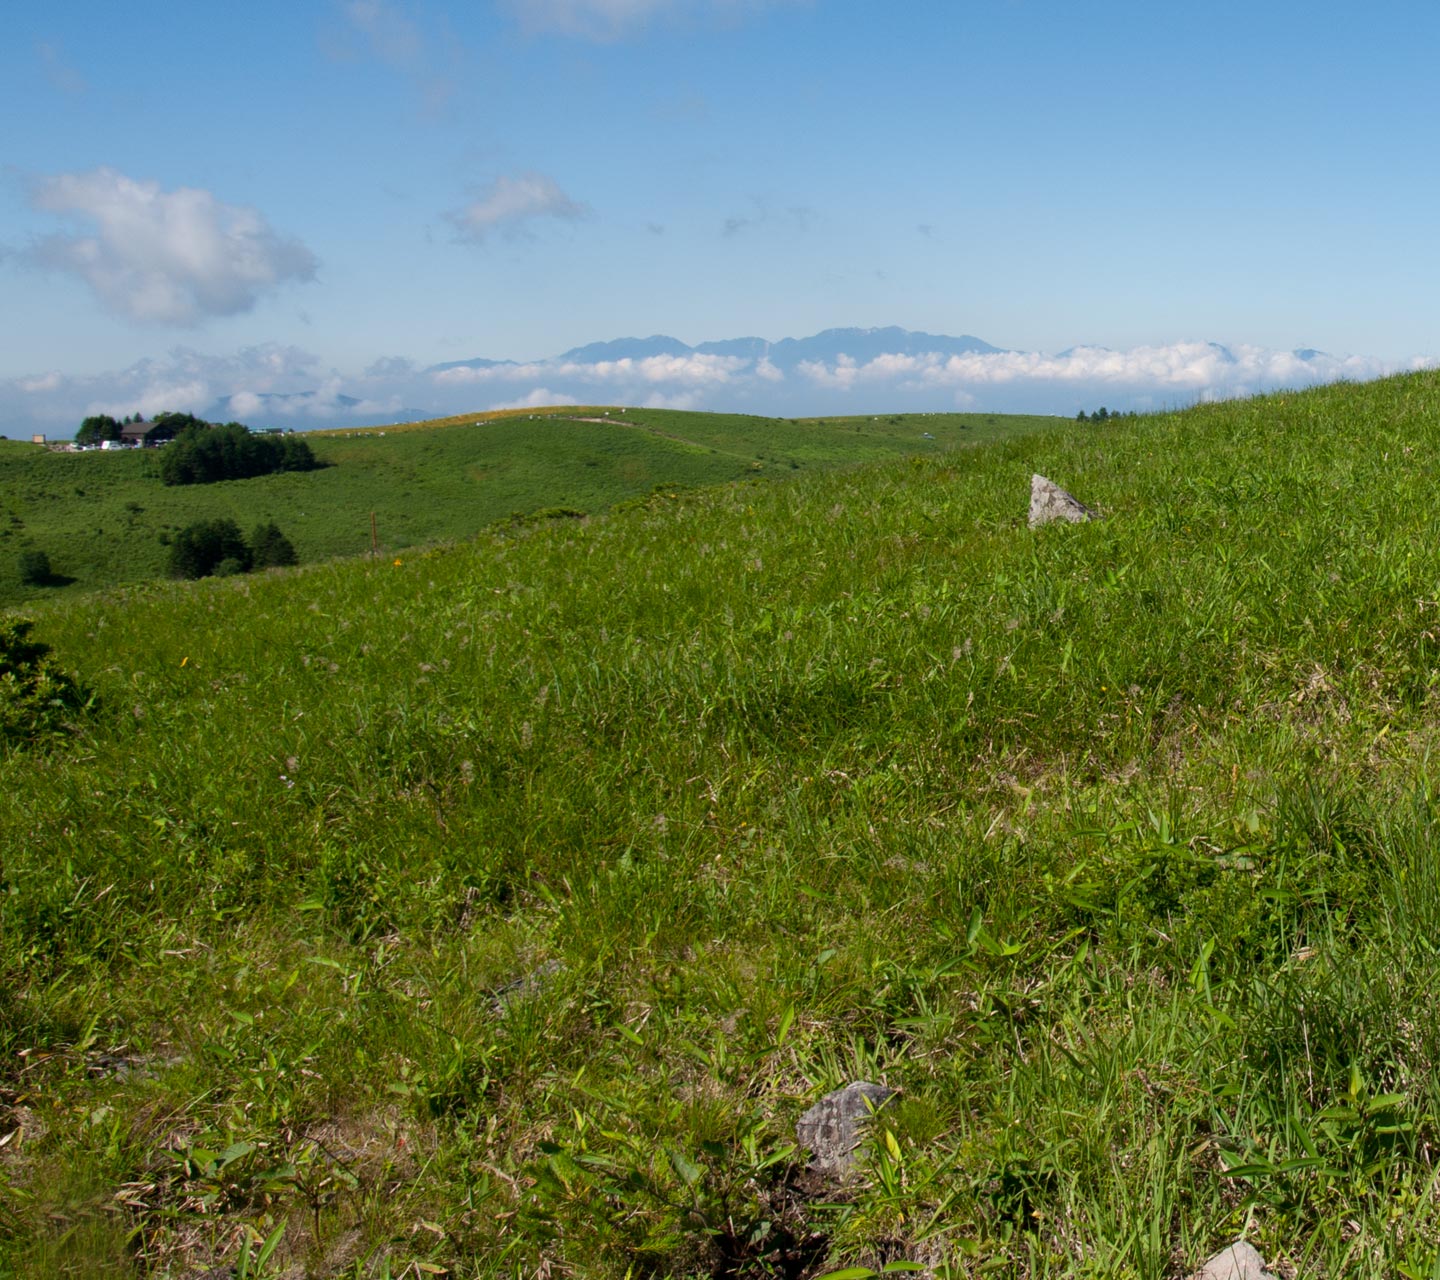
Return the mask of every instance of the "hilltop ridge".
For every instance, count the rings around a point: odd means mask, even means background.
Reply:
[[[151,450],[118,455],[46,453],[20,445],[0,458],[0,604],[54,597],[57,586],[26,584],[19,566],[23,551],[44,552],[68,594],[159,577],[165,572],[168,540],[196,520],[231,519],[247,530],[260,521],[279,525],[305,562],[371,551],[371,513],[381,548],[392,553],[439,540],[473,536],[488,524],[551,509],[594,515],[655,489],[794,477],[812,469],[851,465],[908,454],[938,453],[1055,426],[1057,419],[965,414],[871,416],[808,421],[650,409],[578,406],[462,415],[427,423],[309,433],[325,469],[311,473],[234,481],[181,491],[164,487],[157,478],[163,456]]]

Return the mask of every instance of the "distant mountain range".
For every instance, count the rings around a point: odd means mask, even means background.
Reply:
[[[304,429],[383,425],[489,409],[572,404],[620,404],[785,415],[977,408],[1001,412],[1043,412],[1073,416],[1078,408],[1150,408],[1182,405],[1203,398],[1380,374],[1386,367],[1303,347],[1288,351],[1196,341],[1119,351],[1086,342],[1050,355],[998,347],[973,335],[952,336],[893,327],[832,328],[808,337],[769,340],[751,335],[690,344],[665,334],[592,342],[552,356],[522,360],[477,356],[422,367],[399,358],[379,363],[361,378],[331,377],[315,389],[283,392],[226,388],[203,413],[207,418]]]
[[[594,342],[535,363],[595,365],[627,360],[704,355],[736,358],[758,362],[764,359],[784,373],[810,361],[832,364],[843,356],[862,364],[883,355],[954,355],[999,352],[1003,350],[969,334],[956,337],[918,332],[892,326],[880,328],[832,328],[807,338],[787,338],[772,342],[755,336],[704,342],[694,347],[667,335]],[[490,369],[519,366],[522,362],[481,358],[435,364],[424,372],[433,373],[459,368]]]
[[[70,436],[86,415],[167,409],[256,426],[304,430],[386,425],[496,410],[572,405],[622,405],[787,417],[949,411],[1075,416],[1078,411],[1156,410],[1341,380],[1364,381],[1407,370],[1440,368],[1440,355],[1396,359],[1328,353],[1306,345],[1285,349],[1184,339],[1116,349],[1088,341],[1057,351],[1001,348],[973,335],[953,336],[893,327],[832,328],[808,337],[731,337],[691,345],[666,334],[591,342],[544,358],[500,359],[484,355],[427,365],[398,354],[381,355],[358,374],[324,366],[321,358],[297,349],[284,352],[281,371],[264,351],[214,357],[179,347],[168,358],[140,360],[127,369],[100,374],[0,379],[0,434]]]

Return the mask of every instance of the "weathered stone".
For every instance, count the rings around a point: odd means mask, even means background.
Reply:
[[[114,1078],[122,1081],[135,1080],[151,1080],[157,1078],[161,1070],[181,1064],[185,1060],[178,1056],[165,1057],[157,1054],[129,1054],[105,1051],[97,1051],[86,1054],[86,1070],[88,1075],[94,1078]]]
[[[563,969],[561,961],[551,959],[530,973],[514,980],[495,990],[492,996],[492,1004],[496,1013],[502,1016],[515,1004],[540,994]]]
[[[881,1108],[894,1092],[881,1085],[861,1081],[852,1083],[822,1098],[799,1118],[796,1128],[798,1142],[811,1153],[810,1169],[834,1178],[843,1177],[852,1168],[855,1151],[862,1139],[864,1126],[869,1117]]]
[[[1266,1271],[1263,1258],[1253,1246],[1243,1241],[1228,1246],[1206,1262],[1201,1269],[1190,1276],[1188,1280],[1277,1280],[1272,1274]]]
[[[1097,518],[1097,513],[1080,502],[1069,493],[1041,475],[1033,474],[1031,482],[1031,495],[1029,513],[1029,527],[1034,528],[1054,521],[1081,522]]]

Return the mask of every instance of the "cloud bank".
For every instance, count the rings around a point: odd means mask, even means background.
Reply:
[[[57,438],[71,436],[84,417],[102,412],[119,417],[138,412],[148,417],[165,410],[301,428],[373,416],[392,416],[403,407],[396,400],[372,400],[362,393],[372,381],[364,377],[346,379],[322,367],[317,357],[294,346],[268,344],[243,349],[230,356],[212,356],[179,346],[162,357],[145,359],[119,371],[80,376],[50,372],[20,379],[0,380],[0,432],[13,438],[41,430]]]
[[[380,357],[357,375],[324,368],[314,354],[275,344],[244,349],[232,356],[208,356],[183,347],[112,373],[75,377],[54,370],[0,382],[0,433],[16,436],[38,431],[68,436],[89,413],[181,410],[264,425],[307,427],[371,424],[505,407],[595,403],[691,408],[788,416],[955,410],[1073,414],[1082,409],[1158,409],[1341,380],[1362,381],[1398,372],[1440,366],[1440,356],[1397,360],[1197,342],[1142,346],[1123,351],[1084,346],[1057,354],[996,350],[963,353],[899,352],[854,358],[839,349],[821,358],[785,357],[781,345],[751,339],[713,345],[747,351],[743,355],[699,351],[668,338],[628,342],[643,353],[618,358],[586,357],[584,349],[551,359],[521,362],[482,360],[425,368],[398,356]],[[793,345],[812,351],[823,346],[822,336]],[[648,345],[669,347],[662,353],[643,355]]]
[[[108,310],[139,322],[192,326],[208,318],[250,311],[261,297],[287,283],[313,280],[318,264],[312,252],[297,240],[279,235],[254,208],[225,204],[207,190],[183,187],[166,192],[155,182],[134,179],[104,166],[89,172],[57,175],[36,181],[31,192],[32,207],[87,226],[88,230],[56,233],[40,239],[22,257],[41,267],[74,275],[85,283]]]

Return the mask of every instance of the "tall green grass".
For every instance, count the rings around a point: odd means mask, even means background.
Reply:
[[[453,547],[221,582],[140,587],[40,611],[36,631],[100,698],[88,726],[62,745],[0,762],[6,853],[0,902],[4,1253],[14,1274],[184,1274],[274,1242],[266,1274],[792,1275],[910,1260],[939,1275],[1176,1277],[1241,1234],[1298,1275],[1430,1276],[1440,1255],[1435,928],[1440,909],[1433,740],[1440,553],[1429,495],[1440,452],[1440,378],[1420,375],[1055,432],[857,470],[654,495],[612,517],[490,532]],[[858,1077],[897,1088],[846,1188],[816,1184],[793,1149],[795,1118],[820,1094]],[[1105,515],[1086,526],[1026,528],[1030,472],[1048,474]]]

